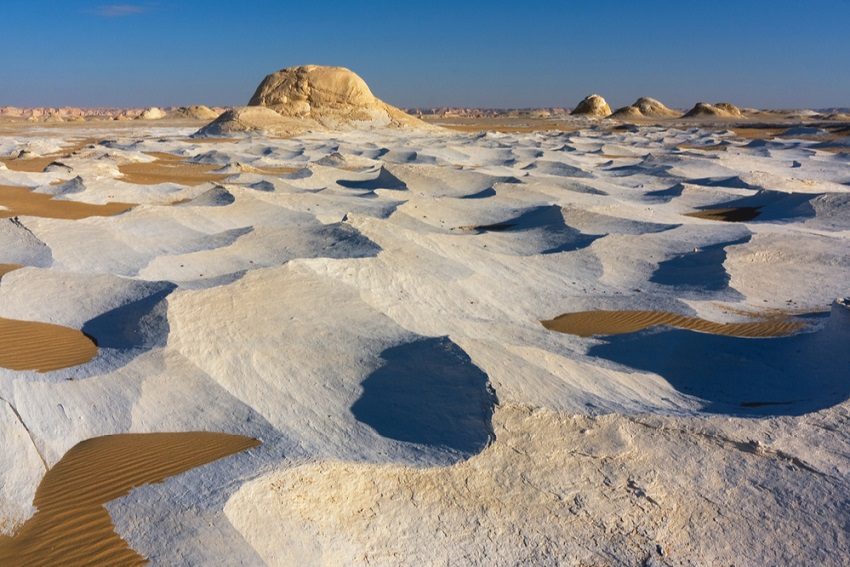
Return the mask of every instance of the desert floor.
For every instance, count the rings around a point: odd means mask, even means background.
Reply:
[[[200,124],[188,122],[83,123],[74,125],[0,124],[0,529],[0,565],[31,565],[92,559],[99,564],[384,565],[846,565],[850,550],[850,324],[850,285],[850,128],[839,123],[648,123],[635,126],[583,120],[440,120],[447,129],[320,132],[285,140],[253,135],[229,139],[191,138]]]

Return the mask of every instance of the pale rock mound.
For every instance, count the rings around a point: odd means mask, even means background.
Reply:
[[[312,129],[319,129],[320,125],[314,121],[297,119],[285,117],[269,108],[252,106],[231,109],[223,113],[214,121],[200,129],[196,135],[201,136],[225,136],[243,133],[260,133],[273,136],[292,136],[304,133]]]
[[[680,115],[677,111],[671,109],[659,101],[649,97],[641,97],[631,105],[626,107],[620,108],[611,115],[612,118],[627,119],[654,118],[672,117]]]
[[[689,111],[683,116],[687,118],[694,117],[738,118],[743,117],[743,114],[739,108],[730,103],[720,103],[712,104],[699,102]]]
[[[269,107],[285,117],[313,120],[326,127],[332,128],[359,123],[366,125],[398,127],[425,125],[420,120],[376,98],[362,78],[346,68],[309,65],[283,69],[267,76],[260,84],[249,102],[249,106]]]
[[[612,114],[610,107],[603,97],[593,93],[581,101],[571,113],[573,115],[578,115],[600,117],[606,117]]]
[[[309,65],[283,69],[267,76],[257,88],[247,107],[227,111],[196,134],[200,136],[215,136],[249,132],[258,132],[278,136],[292,136],[313,130],[332,129],[386,127],[396,128],[407,127],[430,129],[434,127],[375,97],[366,84],[358,75],[345,68]]]
[[[157,120],[162,119],[166,117],[166,112],[161,109],[157,107],[150,107],[142,112],[138,117],[138,119],[143,120]]]
[[[678,116],[680,113],[668,107],[656,99],[648,97],[640,97],[634,104],[644,116],[663,117]]]
[[[218,117],[221,113],[217,112],[205,105],[192,105],[187,107],[179,107],[172,112],[172,117],[177,118],[199,120],[212,120]]]

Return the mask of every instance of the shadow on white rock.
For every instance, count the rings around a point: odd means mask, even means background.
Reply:
[[[370,426],[382,436],[401,441],[450,450],[466,457],[480,452],[494,437],[491,422],[496,398],[485,373],[473,363],[465,352],[447,337],[420,339],[386,349],[380,354],[383,364],[363,381],[363,393],[351,408],[354,417]]]

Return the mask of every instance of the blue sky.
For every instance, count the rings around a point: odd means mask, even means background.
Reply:
[[[0,33],[3,61],[0,65],[0,105],[163,106],[197,103],[220,105],[245,104],[263,76],[282,67],[310,63],[347,66],[365,78],[376,95],[399,106],[480,106],[497,107],[572,106],[591,91],[604,95],[614,107],[626,104],[643,95],[654,96],[673,106],[686,107],[699,100],[728,100],[745,106],[782,107],[850,106],[850,0],[568,0],[391,2],[253,0],[231,1],[170,0],[111,2],[72,0],[3,0]]]

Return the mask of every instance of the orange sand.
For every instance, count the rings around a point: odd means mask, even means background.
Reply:
[[[103,504],[129,493],[133,488],[144,484],[160,482],[167,478],[260,444],[257,440],[247,437],[212,432],[188,432],[111,435],[84,440],[70,449],[58,463],[46,473],[37,490],[33,503],[38,512],[12,537],[0,536],[0,565],[6,566],[143,565],[146,560],[129,547],[114,530],[111,518]]]
[[[0,162],[4,163],[9,170],[23,172],[41,172],[51,163],[64,157],[68,157],[79,150],[88,145],[97,142],[97,138],[86,138],[64,147],[58,152],[33,158],[26,158],[22,159],[14,158],[0,158]]]
[[[8,263],[0,263],[0,280],[6,274],[10,272],[23,267],[24,266],[20,264]]]
[[[0,218],[7,218],[17,216],[35,216],[39,217],[74,220],[94,216],[110,216],[125,212],[135,205],[130,203],[113,202],[101,205],[69,200],[55,200],[52,196],[33,192],[30,188],[25,187],[0,185],[0,205],[7,210],[0,210]]]
[[[740,207],[738,208],[720,208],[706,209],[684,214],[687,216],[709,220],[728,222],[744,222],[755,219],[759,214],[759,207]]]
[[[771,318],[766,320],[740,323],[719,323],[669,312],[653,311],[606,311],[598,310],[563,314],[554,319],[541,321],[546,329],[586,337],[597,335],[609,335],[631,333],[655,326],[664,325],[706,333],[719,335],[754,338],[759,337],[770,337],[790,335],[802,328],[804,324],[783,318]]]
[[[186,163],[182,157],[171,154],[159,152],[151,152],[147,154],[156,158],[153,162],[140,163],[136,162],[119,165],[119,170],[122,174],[120,180],[129,183],[145,185],[152,185],[162,183],[175,183],[183,185],[195,186],[208,182],[218,182],[229,176],[225,174],[209,173],[220,166],[213,164],[202,164]]]
[[[45,372],[78,365],[90,361],[97,353],[97,347],[91,339],[78,330],[58,325],[47,323],[0,318],[0,367],[16,370],[35,370],[39,372]]]

